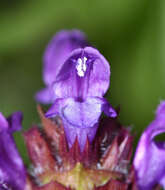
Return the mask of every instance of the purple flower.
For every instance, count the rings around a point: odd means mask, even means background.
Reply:
[[[21,129],[22,116],[21,112],[15,112],[6,120],[4,116],[0,112],[0,189],[5,190],[9,189],[12,190],[22,190],[24,189],[25,181],[25,171],[23,163],[18,152],[12,136],[12,133],[16,131]]]
[[[155,120],[153,121],[143,133],[140,139],[136,152],[134,160],[134,165],[136,173],[137,182],[139,189],[140,190],[149,190],[153,188],[156,184],[161,184],[165,189],[165,142],[158,142],[154,141],[154,139],[157,135],[165,132],[165,101],[163,101],[157,108]]]
[[[55,96],[52,89],[52,83],[55,81],[58,74],[65,61],[68,56],[74,49],[87,46],[87,42],[86,37],[83,33],[77,30],[65,31],[61,31],[55,35],[49,44],[44,55],[43,66],[43,79],[46,86],[47,87],[43,89],[37,93],[35,99],[39,102],[46,104],[53,103],[56,97]]]
[[[60,71],[57,76],[52,88],[54,92],[56,98],[54,103],[51,107],[46,114],[47,117],[54,117],[58,115],[62,118],[67,139],[70,148],[77,137],[80,145],[82,151],[88,137],[90,142],[92,142],[96,132],[98,125],[99,118],[103,110],[105,114],[111,117],[116,117],[116,112],[111,106],[103,97],[107,90],[109,86],[110,72],[110,68],[109,64],[105,58],[95,49],[91,47],[87,47],[85,48],[80,48],[73,51],[72,52],[65,61]]]

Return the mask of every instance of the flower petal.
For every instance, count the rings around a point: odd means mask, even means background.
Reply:
[[[22,118],[22,114],[19,112],[17,112],[8,118],[9,123],[8,124],[8,128],[0,131],[0,180],[3,188],[3,185],[6,185],[12,189],[23,190],[25,183],[25,171],[23,163],[18,152],[13,138],[11,134],[12,132],[19,129],[21,125]],[[0,122],[1,125],[3,123],[1,122]]]
[[[156,117],[155,119],[148,127],[143,133],[140,139],[136,152],[134,160],[134,165],[136,173],[137,181],[140,190],[149,190],[153,188],[153,186],[159,183],[165,186],[164,182],[165,174],[165,142],[155,142],[154,139],[157,135],[165,132],[165,102],[162,102],[159,106],[156,113]]]
[[[22,122],[23,118],[22,112],[18,111],[19,112],[15,112],[9,117],[8,117],[7,121],[8,121],[10,128],[9,126],[9,131],[12,132],[18,131],[21,130],[22,126]]]
[[[36,93],[35,98],[37,101],[38,102],[42,102],[44,104],[48,104],[53,103],[54,97],[55,99],[53,91],[51,87],[47,87],[43,89]]]
[[[102,108],[105,114],[110,117],[114,118],[117,117],[117,113],[115,109],[111,106],[109,102],[104,99],[104,101],[103,108]]]
[[[4,130],[8,129],[8,123],[6,119],[0,111],[0,132]]]
[[[87,138],[88,138],[90,142],[92,142],[96,133],[100,116],[104,108],[107,103],[103,98],[92,97],[88,97],[84,102],[81,102],[77,101],[73,98],[57,99],[53,105],[48,111],[46,114],[46,117],[54,117],[58,115],[62,118],[64,126],[65,131],[67,138],[69,146],[71,147],[77,136],[80,146],[81,150],[83,150],[83,148],[86,142]],[[108,114],[114,116],[115,111],[113,109],[113,112],[109,112]],[[111,111],[112,107],[110,107]]]
[[[77,49],[73,51],[65,62],[58,75],[54,84],[54,88],[55,96],[58,98],[74,97],[81,100],[85,99],[85,98],[90,96],[101,97],[105,94],[109,86],[110,72],[110,68],[109,64],[105,58],[99,53],[99,51],[91,47],[87,47],[83,49]]]
[[[63,108],[62,112],[63,116],[64,119],[73,126],[76,127],[80,128],[93,127],[95,123],[97,123],[102,111],[101,106],[102,108],[102,103],[100,99],[94,98],[86,98],[88,99],[84,102],[78,102],[73,99],[72,99],[68,102],[67,106]]]

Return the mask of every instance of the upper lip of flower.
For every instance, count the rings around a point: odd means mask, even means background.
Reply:
[[[58,75],[57,76],[56,80],[52,86],[54,89],[55,95],[57,98],[72,97],[83,99],[90,96],[98,97],[102,97],[106,92],[109,86],[110,70],[109,64],[105,58],[95,49],[91,47],[86,47],[84,48],[80,48],[72,51],[72,52],[68,58],[63,65]],[[86,66],[86,70],[87,71],[83,72],[83,77],[82,75],[81,77],[77,71],[78,60],[84,60],[85,57],[86,63],[85,61]],[[79,70],[79,72],[81,71],[83,70]]]

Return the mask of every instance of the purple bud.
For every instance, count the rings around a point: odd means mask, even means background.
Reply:
[[[84,148],[87,138],[88,138],[91,143],[94,138],[98,127],[99,118],[103,110],[109,117],[115,117],[117,116],[116,112],[110,105],[103,97],[107,90],[109,85],[110,72],[110,68],[109,64],[105,58],[95,49],[91,47],[87,47],[83,49],[77,49],[72,52],[68,58],[64,63],[53,85],[53,89],[56,97],[56,99],[53,105],[46,114],[47,117],[54,117],[58,114],[62,118],[66,135],[68,142],[70,148],[75,140],[77,135],[81,150]]]
[[[44,56],[43,65],[43,79],[47,88],[43,89],[36,94],[36,100],[39,102],[47,104],[49,103],[53,103],[53,100],[56,98],[52,90],[52,83],[55,81],[58,74],[66,59],[69,55],[74,49],[87,46],[87,42],[86,37],[81,31],[77,30],[65,31],[61,31],[55,35],[51,41],[46,49]]]
[[[143,133],[138,144],[138,148],[137,148],[134,160],[134,165],[136,173],[137,182],[139,189],[140,190],[149,190],[153,188],[156,184],[161,184],[165,189],[165,142],[156,142],[154,139],[157,135],[165,132],[165,101],[163,101],[157,108],[155,120],[153,121]]]
[[[25,171],[23,163],[18,152],[15,144],[12,135],[13,132],[20,129],[21,128],[22,116],[21,112],[15,112],[6,120],[4,116],[0,113],[0,189],[9,189],[13,190],[17,189],[18,190],[22,190],[24,189],[25,181]]]

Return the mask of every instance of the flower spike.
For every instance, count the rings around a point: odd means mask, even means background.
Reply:
[[[139,189],[140,190],[151,190],[155,185],[160,184],[165,188],[165,142],[158,142],[154,141],[154,139],[157,135],[165,132],[165,101],[163,101],[157,108],[155,120],[153,121],[143,133],[140,139],[136,152],[134,160],[134,165],[136,173],[137,182]]]

